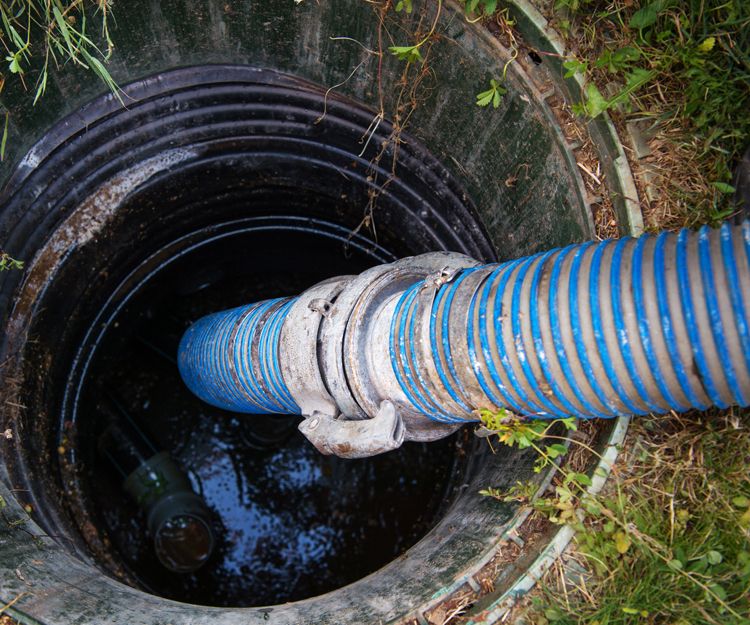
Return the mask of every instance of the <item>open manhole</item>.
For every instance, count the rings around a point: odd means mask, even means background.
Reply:
[[[181,332],[201,315],[257,300],[293,294],[329,276],[359,273],[369,266],[438,249],[461,252],[483,261],[508,258],[593,237],[590,203],[569,146],[536,82],[516,63],[507,70],[507,93],[497,111],[474,107],[474,89],[502,71],[508,52],[451,7],[444,8],[432,69],[446,87],[427,91],[406,134],[377,112],[381,93],[390,107],[399,97],[400,64],[387,58],[380,71],[381,92],[373,90],[378,63],[362,50],[377,47],[378,17],[367,3],[231,8],[218,2],[188,10],[214,26],[195,33],[182,14],[134,4],[118,8],[118,29],[135,33],[117,49],[127,107],[66,73],[48,98],[61,104],[54,120],[7,94],[2,103],[17,113],[0,217],[0,241],[13,256],[27,260],[25,273],[5,273],[1,284],[3,425],[1,496],[6,505],[0,536],[0,604],[14,602],[8,613],[26,623],[189,623],[210,619],[219,623],[363,623],[424,621],[424,613],[463,589],[480,591],[479,574],[491,564],[497,597],[512,587],[555,537],[553,530],[523,541],[524,510],[478,496],[479,489],[551,477],[533,472],[533,455],[503,450],[496,453],[465,429],[443,442],[417,444],[365,461],[320,456],[296,431],[296,419],[229,414],[201,403],[182,384],[173,360]],[[98,450],[105,425],[103,404],[114,399],[160,448],[172,454],[208,505],[217,546],[207,564],[192,574],[164,570],[153,553],[142,512],[123,494],[120,479]],[[143,29],[134,28],[145,10],[159,13],[147,17],[154,54],[144,54]],[[614,428],[605,423],[591,444],[603,450]],[[333,93],[326,87],[343,81],[361,61],[363,69]],[[497,560],[512,535],[514,558]],[[356,36],[357,43],[329,39]]]

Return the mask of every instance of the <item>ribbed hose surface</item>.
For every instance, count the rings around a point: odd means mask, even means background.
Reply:
[[[478,419],[475,410],[506,408],[518,414],[546,418],[567,416],[606,417],[750,404],[750,222],[741,225],[621,239],[572,246],[508,262],[464,269],[445,280],[419,279],[390,299],[395,305],[385,318],[390,363],[377,358],[343,358],[348,366],[369,367],[366,372],[346,371],[349,380],[370,380],[381,400],[390,399],[407,412],[449,423]],[[213,405],[239,412],[262,413],[301,413],[293,397],[299,383],[281,364],[299,355],[280,352],[281,328],[296,298],[270,300],[211,315],[196,322],[183,337],[178,360],[182,377],[193,392]],[[368,316],[353,318],[360,305],[354,305],[349,312],[333,315],[353,328],[376,322]],[[305,361],[325,372],[315,354],[305,355]],[[286,349],[293,351],[302,343],[292,341]],[[377,346],[364,344],[357,348],[366,352]]]
[[[299,408],[292,398],[281,372],[278,356],[279,339],[283,323],[296,298],[284,298],[264,301],[209,315],[200,319],[187,330],[181,341],[178,354],[178,365],[182,378],[193,393],[212,405],[237,412],[262,414],[269,413],[300,414]]]
[[[390,356],[398,383],[415,410],[436,421],[472,420],[474,409],[504,407],[516,413],[546,418],[562,416],[603,417],[750,404],[750,223],[735,227],[725,224],[718,230],[683,231],[572,246],[505,263],[464,270],[438,289],[420,281],[400,295],[391,324]]]

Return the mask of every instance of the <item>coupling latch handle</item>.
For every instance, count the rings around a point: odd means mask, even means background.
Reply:
[[[348,420],[344,417],[337,418],[316,411],[299,424],[298,430],[324,455],[333,455],[344,458],[363,458],[386,452],[400,447],[404,441],[405,431],[403,423],[394,406],[390,401],[385,400],[381,402],[378,412],[373,418],[367,419]]]

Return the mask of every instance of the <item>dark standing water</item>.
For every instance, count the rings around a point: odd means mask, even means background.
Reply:
[[[324,593],[352,582],[380,568],[418,541],[435,524],[451,497],[461,455],[456,437],[427,445],[408,443],[400,450],[366,460],[346,460],[320,455],[296,430],[299,417],[239,415],[212,408],[191,395],[181,381],[173,360],[180,336],[190,322],[207,313],[260,299],[293,294],[331,275],[359,272],[378,261],[370,254],[350,248],[345,252],[341,241],[302,232],[243,232],[203,245],[164,268],[149,281],[110,322],[88,370],[74,424],[75,462],[83,510],[74,511],[82,528],[90,519],[126,578],[152,593],[191,603],[220,606],[252,606],[282,603]],[[162,567],[154,554],[142,512],[126,496],[114,471],[96,451],[96,440],[106,425],[98,406],[107,392],[115,395],[158,448],[170,451],[212,510],[217,546],[209,562],[195,574],[176,574]]]

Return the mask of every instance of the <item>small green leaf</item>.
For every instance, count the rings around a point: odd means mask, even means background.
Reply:
[[[632,543],[630,537],[626,533],[622,531],[615,532],[615,546],[618,553],[623,554],[627,552],[630,547]]]
[[[574,58],[575,59],[570,59],[563,62],[563,67],[568,71],[564,74],[564,78],[569,78],[573,77],[576,73],[584,74],[587,70],[587,63]]]
[[[640,610],[628,607],[621,607],[622,612],[629,615],[638,615],[640,614]]]
[[[624,63],[637,61],[642,54],[638,48],[631,46],[625,46],[620,48],[613,53],[613,60],[618,63]]]
[[[480,93],[476,95],[477,99],[476,104],[483,107],[489,105],[493,97],[494,91],[495,90],[491,89]]]
[[[395,7],[396,12],[399,12],[403,10],[408,14],[411,14],[413,10],[413,5],[412,0],[399,0]]]
[[[625,87],[615,96],[611,99],[607,101],[607,109],[615,105],[626,101],[630,95],[652,79],[656,75],[655,71],[646,70],[642,68],[635,68],[627,74]]]
[[[499,81],[495,79],[490,79],[490,89],[479,93],[476,97],[477,98],[476,103],[479,106],[485,107],[492,103],[493,108],[498,108],[500,104],[503,95],[507,93],[507,89],[502,86]]]
[[[590,515],[595,516],[599,516],[602,511],[600,504],[590,497],[586,497],[582,502],[584,508]]]
[[[739,508],[746,508],[750,506],[750,499],[744,496],[737,496],[732,499],[732,504]]]
[[[676,559],[672,559],[667,562],[668,567],[676,571],[680,571],[684,568],[682,563],[681,561]]]
[[[711,37],[707,37],[704,41],[699,44],[697,48],[699,52],[704,53],[708,53],[714,48],[716,40],[712,35]]]
[[[390,46],[388,50],[400,60],[410,62],[414,62],[424,60],[418,46],[414,45],[414,46]]]
[[[735,192],[735,187],[727,183],[716,181],[711,184],[720,192],[726,194],[731,194]]]
[[[37,85],[35,96],[33,101],[32,106],[36,104],[40,97],[45,93],[46,89],[48,74],[47,70],[48,69],[44,68],[38,80]]]
[[[587,115],[585,103],[580,103],[574,103],[571,105],[571,109],[574,115],[581,117]]]
[[[719,551],[711,550],[706,554],[708,562],[712,565],[718,564],[722,562],[723,558],[722,554]]]
[[[705,572],[709,565],[708,561],[705,555],[699,558],[692,561],[688,568],[688,572],[702,574]]]
[[[577,425],[575,417],[569,417],[567,418],[563,418],[559,420],[568,431],[577,431]]]
[[[658,4],[654,2],[643,7],[633,14],[629,22],[629,27],[638,30],[642,30],[654,24],[658,18],[659,8]]]
[[[708,585],[708,588],[722,601],[726,601],[728,597],[726,590],[718,584],[713,583]]]
[[[640,50],[631,46],[627,46],[614,50],[605,50],[596,60],[594,66],[597,68],[605,68],[611,73],[616,73],[629,67],[634,62],[638,60],[640,56]]]
[[[14,44],[20,49],[24,48],[26,46],[26,42],[24,40],[8,19],[5,11],[1,11],[0,14],[2,17],[3,26],[6,32],[9,33]],[[5,4],[2,5],[4,8]]]
[[[609,108],[610,102],[604,98],[595,84],[589,83],[586,88],[586,94],[585,111],[593,119]]]
[[[6,271],[16,269],[20,270],[23,269],[24,263],[23,261],[16,260],[6,253],[2,252],[4,253],[0,253],[0,271]],[[0,498],[0,504],[2,503],[2,498]],[[2,509],[3,505],[0,505]]]
[[[16,74],[20,74],[24,73],[20,64],[20,53],[13,54],[15,55],[5,57],[8,62],[9,60],[9,72]]]
[[[627,74],[626,86],[623,93],[629,94],[648,82],[655,76],[655,72],[641,68],[636,68]]]
[[[53,4],[52,8],[55,20],[60,31],[65,41],[69,53],[72,59],[76,56],[69,32],[68,26],[59,8],[59,1],[55,0],[55,4]]]
[[[484,12],[486,15],[490,15],[494,14],[497,8],[498,0],[484,0]]]
[[[592,482],[588,475],[581,473],[574,473],[573,476],[575,481],[580,485],[588,487],[592,485]]]

